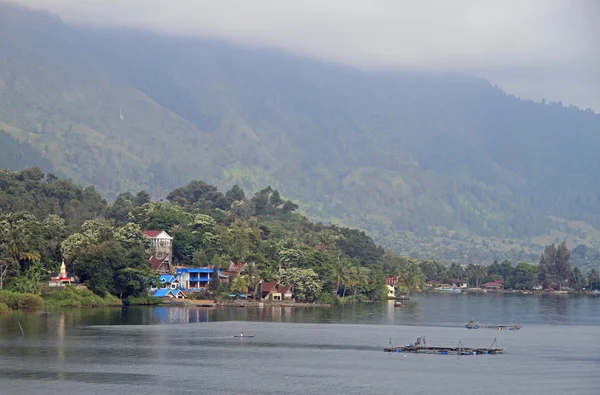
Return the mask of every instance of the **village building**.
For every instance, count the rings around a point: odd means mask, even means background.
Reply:
[[[281,285],[279,281],[265,282],[261,279],[257,286],[258,291],[256,295],[260,295],[261,299],[264,300],[282,301],[283,300],[291,300],[293,296],[293,285]]]
[[[173,238],[164,231],[160,230],[147,230],[142,233],[151,239],[151,255],[150,260],[152,269],[160,273],[172,273],[172,242]]]
[[[165,289],[160,289],[156,291],[153,295],[155,297],[166,299],[186,299],[187,297],[183,291],[181,291],[183,290],[163,288]]]
[[[431,280],[426,282],[425,283],[425,287],[428,288],[437,288],[442,286],[442,283],[439,281],[435,280]]]
[[[468,283],[465,281],[454,278],[449,280],[451,287],[456,288],[466,288],[468,287]]]
[[[481,285],[482,288],[488,290],[492,290],[497,291],[502,290],[504,289],[504,285],[502,280],[496,280],[494,281],[485,283]]]
[[[176,278],[181,289],[201,291],[206,289],[212,280],[214,271],[213,267],[196,268],[188,267],[176,267]],[[217,269],[218,276],[221,283],[228,281],[228,276]]]
[[[59,273],[53,274],[50,279],[48,285],[50,287],[60,287],[79,282],[77,278],[73,275],[69,275],[66,270],[66,266],[63,258],[60,268]]]
[[[394,299],[395,297],[395,287],[398,283],[400,279],[400,275],[395,275],[397,276],[386,277],[387,297],[389,299]]]

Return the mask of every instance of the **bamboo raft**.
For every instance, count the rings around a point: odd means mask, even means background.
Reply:
[[[465,326],[465,328],[470,329],[484,329],[505,330],[509,330],[513,331],[520,330],[522,327],[519,322],[515,322],[514,325],[480,325],[476,323],[472,320],[470,320]]]
[[[503,354],[503,349],[497,348],[497,343],[495,338],[490,348],[479,348],[463,347],[460,341],[458,347],[428,347],[425,342],[425,338],[418,337],[416,343],[408,345],[408,346],[384,348],[384,352],[398,352],[422,354],[458,355],[485,355],[489,354],[494,355],[499,354]]]

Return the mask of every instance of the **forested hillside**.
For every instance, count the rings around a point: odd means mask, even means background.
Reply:
[[[299,203],[308,217],[363,229],[384,245],[411,256],[468,262],[487,262],[504,257],[537,261],[543,246],[566,238],[570,246],[586,245],[592,255],[600,247],[600,161],[596,160],[600,139],[600,115],[555,103],[536,103],[512,97],[486,81],[465,76],[416,73],[370,73],[263,49],[237,46],[217,41],[172,37],[127,30],[100,30],[70,26],[51,16],[0,5],[6,17],[0,38],[0,128],[46,157],[55,171],[86,185],[93,184],[102,195],[113,199],[119,192],[144,189],[156,197],[199,177],[226,189],[235,183],[252,193],[269,184]]]

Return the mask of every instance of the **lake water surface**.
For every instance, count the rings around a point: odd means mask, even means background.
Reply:
[[[419,295],[400,308],[394,308],[392,302],[359,304],[322,308],[237,308],[143,307],[57,311],[51,316],[17,312],[0,318],[0,395],[27,394],[407,394],[575,394],[600,395],[600,298],[522,295],[460,295]],[[385,353],[381,350],[390,344],[403,345],[413,342],[417,336],[426,336],[428,345],[457,345],[460,340],[464,346],[488,347],[496,337],[499,346],[505,349],[505,355],[455,356]],[[524,325],[521,331],[467,330],[462,326],[472,317],[482,324],[509,324],[518,319]],[[234,338],[241,330],[256,337],[246,339]]]

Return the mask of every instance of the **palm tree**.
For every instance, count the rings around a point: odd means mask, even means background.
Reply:
[[[254,289],[257,283],[260,276],[259,270],[255,262],[248,262],[243,270],[244,276],[245,276],[247,280],[248,286]]]
[[[404,271],[401,275],[401,284],[407,288],[409,294],[417,290],[424,285],[425,280],[423,279],[425,278],[423,273],[417,264],[412,263],[406,266]]]
[[[335,272],[336,290],[336,295],[338,295],[340,287],[344,285],[344,297],[346,288],[349,284],[349,272],[350,266],[346,260],[338,260],[334,268]]]
[[[242,276],[237,276],[232,282],[230,290],[234,293],[238,294],[244,294],[248,292],[248,286],[246,280],[246,278]]]
[[[592,268],[588,274],[588,278],[587,278],[589,286],[589,290],[593,290],[596,283],[600,281],[600,277],[597,270]]]

